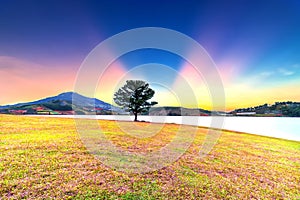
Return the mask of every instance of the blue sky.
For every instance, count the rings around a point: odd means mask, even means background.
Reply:
[[[172,29],[183,33],[196,40],[205,48],[216,64],[224,85],[228,109],[243,106],[249,106],[261,103],[289,100],[300,101],[300,93],[298,89],[300,84],[300,0],[272,0],[252,1],[248,0],[210,1],[110,1],[46,1],[28,1],[1,0],[0,15],[0,70],[1,80],[0,91],[5,97],[0,98],[0,104],[13,103],[30,100],[56,94],[63,91],[72,90],[73,85],[76,74],[83,60],[93,48],[102,41],[120,32],[134,28],[154,26]],[[119,59],[125,71],[139,64],[144,64],[150,62],[157,62],[167,65],[184,74],[184,61],[171,53],[154,50],[147,50],[138,52],[133,52]],[[208,99],[198,106],[207,107]],[[197,83],[191,81],[192,87],[197,88]],[[108,101],[111,96],[100,96]]]

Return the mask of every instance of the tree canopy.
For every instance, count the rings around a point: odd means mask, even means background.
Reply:
[[[144,113],[148,111],[153,106],[157,104],[157,102],[153,101],[147,101],[149,100],[154,96],[155,92],[154,90],[149,87],[149,84],[144,81],[140,80],[127,80],[124,86],[121,87],[114,95],[114,102],[118,105],[125,109],[127,111],[132,113],[135,117],[134,121],[137,121],[137,115],[140,113]]]

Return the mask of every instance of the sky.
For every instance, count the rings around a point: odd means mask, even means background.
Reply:
[[[236,108],[255,106],[261,104],[267,103],[271,104],[278,101],[300,101],[300,0],[248,0],[178,1],[174,0],[158,1],[140,1],[136,0],[118,1],[99,1],[45,0],[41,1],[29,0],[0,0],[0,105],[11,104],[35,100],[73,90],[80,70],[90,54],[99,44],[109,38],[124,31],[144,27],[161,27],[177,31],[197,41],[205,50],[215,65],[221,81],[225,96],[225,110],[232,110]],[[107,49],[107,53],[117,58],[100,77],[93,95],[98,98],[112,104],[113,93],[123,84],[126,79],[142,79],[149,82],[151,87],[156,91],[154,98],[162,106],[168,105],[172,106],[199,107],[209,109],[218,109],[212,103],[212,90],[217,86],[212,86],[212,80],[208,80],[208,72],[203,71],[199,73],[187,60],[172,52],[149,48],[133,51],[121,56],[116,55],[112,49]],[[191,49],[187,49],[187,55],[198,55]],[[192,95],[182,95],[181,92],[192,93]],[[183,87],[186,83],[190,90]],[[91,76],[96,72],[90,71]],[[90,78],[87,73],[86,79]]]

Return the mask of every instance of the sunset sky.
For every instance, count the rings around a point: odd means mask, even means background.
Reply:
[[[126,30],[142,27],[161,27],[171,29],[183,33],[197,41],[207,52],[215,63],[225,91],[226,110],[279,101],[300,101],[300,0],[271,0],[185,1],[139,1],[135,0],[119,1],[94,1],[48,0],[39,1],[27,0],[0,0],[0,105],[10,104],[35,100],[65,92],[74,90],[77,74],[83,61],[96,46],[109,37]],[[201,74],[196,73],[194,68],[184,59],[172,53],[155,49],[145,49],[132,52],[118,58],[99,79],[99,84],[94,96],[111,104],[114,91],[127,79],[145,79],[156,91],[155,98],[161,106],[166,105],[192,107],[211,108],[211,96],[205,81],[205,73]],[[196,105],[187,98],[182,102],[178,102],[177,93],[182,85],[180,76],[190,85],[197,100]],[[159,85],[151,82],[154,77],[162,77],[164,84]],[[161,66],[169,71],[163,72],[159,70]],[[150,63],[155,63],[159,65],[146,65]]]

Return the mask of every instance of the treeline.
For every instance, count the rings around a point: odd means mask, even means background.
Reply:
[[[252,107],[237,109],[231,112],[233,114],[251,112],[260,115],[275,115],[279,116],[296,117],[300,117],[300,102],[297,102],[288,101],[284,102],[275,102],[275,103],[271,105],[265,104],[253,107]]]

